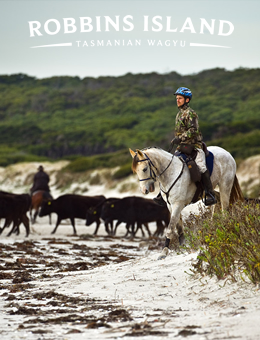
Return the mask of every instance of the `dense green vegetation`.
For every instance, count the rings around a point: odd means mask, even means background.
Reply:
[[[234,282],[240,278],[244,279],[247,277],[252,283],[260,283],[260,228],[259,203],[251,201],[249,204],[240,202],[233,205],[229,212],[214,214],[213,219],[209,210],[203,214],[191,217],[186,225],[185,232],[187,242],[185,248],[188,250],[201,250],[193,267],[193,273],[207,274],[212,276],[216,276],[219,279],[229,279]]]
[[[177,109],[173,93],[180,86],[191,87],[194,96],[191,107],[199,113],[201,129],[205,140],[208,144],[219,145],[227,149],[237,158],[243,158],[260,152],[260,69],[238,69],[232,72],[217,68],[192,75],[182,76],[175,72],[162,75],[154,73],[148,74],[129,74],[119,77],[80,78],[76,77],[55,77],[44,79],[38,79],[22,74],[0,76],[0,143],[1,147],[0,158],[0,166],[21,161],[52,159],[75,159],[77,169],[102,165],[109,162],[111,155],[91,158],[87,156],[111,153],[121,150],[125,153],[128,148],[143,148],[147,146],[154,145],[167,149],[172,137]],[[116,157],[119,162],[128,163],[127,157]]]

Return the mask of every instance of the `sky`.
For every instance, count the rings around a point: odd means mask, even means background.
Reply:
[[[58,76],[76,76],[80,77],[119,76],[130,72],[135,74],[152,72],[163,73],[175,71],[182,75],[198,73],[203,70],[218,67],[233,70],[240,67],[247,68],[260,68],[260,0],[242,1],[237,0],[215,1],[210,0],[200,1],[171,0],[165,1],[126,1],[122,0],[114,1],[41,1],[37,0],[25,1],[0,1],[0,74],[24,73],[39,78]]]

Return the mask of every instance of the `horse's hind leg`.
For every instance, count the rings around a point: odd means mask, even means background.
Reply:
[[[35,224],[36,223],[36,219],[38,215],[38,207],[35,211],[34,216],[33,214],[32,224]]]
[[[33,209],[32,206],[30,206],[29,213],[31,223],[33,223],[32,212]]]
[[[224,182],[225,183],[220,183],[219,186],[220,195],[221,207],[222,211],[227,210],[228,210],[229,206],[230,196],[233,182],[230,186],[230,180],[228,183]]]

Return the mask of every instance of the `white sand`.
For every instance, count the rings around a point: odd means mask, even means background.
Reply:
[[[143,240],[140,246],[144,246],[135,259],[116,264],[112,263],[92,270],[62,273],[63,278],[55,277],[29,282],[36,285],[32,292],[47,292],[51,290],[67,296],[79,296],[85,298],[104,299],[129,311],[134,321],[126,322],[111,323],[112,328],[89,329],[79,324],[75,326],[65,322],[59,325],[42,324],[38,328],[44,329],[51,329],[51,334],[33,334],[30,329],[18,329],[18,326],[33,316],[9,315],[5,306],[7,302],[1,296],[0,305],[1,316],[0,327],[0,332],[2,339],[108,339],[115,338],[119,339],[131,332],[131,327],[137,323],[141,325],[149,324],[153,331],[165,332],[165,334],[144,336],[138,337],[148,339],[161,339],[166,337],[180,339],[188,332],[196,333],[186,337],[193,340],[201,339],[209,340],[218,339],[260,339],[260,328],[259,324],[260,316],[260,292],[258,287],[240,282],[236,284],[207,277],[202,278],[189,276],[192,261],[196,258],[196,254],[184,254],[178,255],[173,252],[164,260],[157,261],[158,251],[148,251],[148,240]],[[101,248],[110,244],[133,245],[138,245],[140,241],[134,242],[118,238],[105,243],[101,236],[106,234],[102,225],[99,232],[100,237],[83,243],[96,248],[97,256]],[[44,218],[34,226],[35,232],[28,238],[46,245],[44,238],[51,237],[50,232],[53,227],[48,225],[48,219]],[[72,226],[62,223],[54,237],[73,242],[73,238],[68,236],[72,231]],[[24,229],[21,235],[7,239],[4,235],[0,235],[0,243],[11,244],[24,238]],[[94,226],[86,228],[83,221],[77,220],[78,235],[88,232],[93,233]],[[34,301],[30,300],[26,302],[18,300],[19,304],[25,306]],[[70,329],[78,329],[81,333],[67,334]],[[96,315],[103,314],[101,310],[92,312]],[[125,229],[121,227],[119,235],[123,235]],[[135,337],[127,335],[126,339],[134,339]],[[67,250],[69,246],[64,244],[63,248]],[[131,255],[131,248],[127,251]],[[1,294],[7,291],[2,289]]]

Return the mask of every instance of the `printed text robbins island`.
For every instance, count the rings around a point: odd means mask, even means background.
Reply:
[[[135,29],[133,16],[129,15],[122,17],[116,15],[114,19],[108,16],[100,17],[102,16],[97,16],[93,19],[90,17],[79,17],[78,20],[71,18],[63,18],[62,22],[56,19],[48,19],[42,26],[42,23],[38,21],[28,21],[29,25],[30,37],[43,36],[44,34],[53,35],[63,32],[65,34],[72,34],[78,32],[83,33],[98,32],[123,31],[127,32],[132,31]],[[151,18],[148,16],[143,16],[143,31],[146,32],[152,31],[153,32],[163,32],[177,33],[189,32],[193,34],[199,33],[200,34],[208,33],[212,34],[216,34],[220,36],[227,36],[232,34],[234,30],[234,26],[230,21],[210,19],[208,22],[205,18],[200,18],[200,23],[197,28],[190,17],[186,18],[180,27],[175,27],[174,22],[171,16],[167,16],[164,18],[161,16],[155,16]]]

